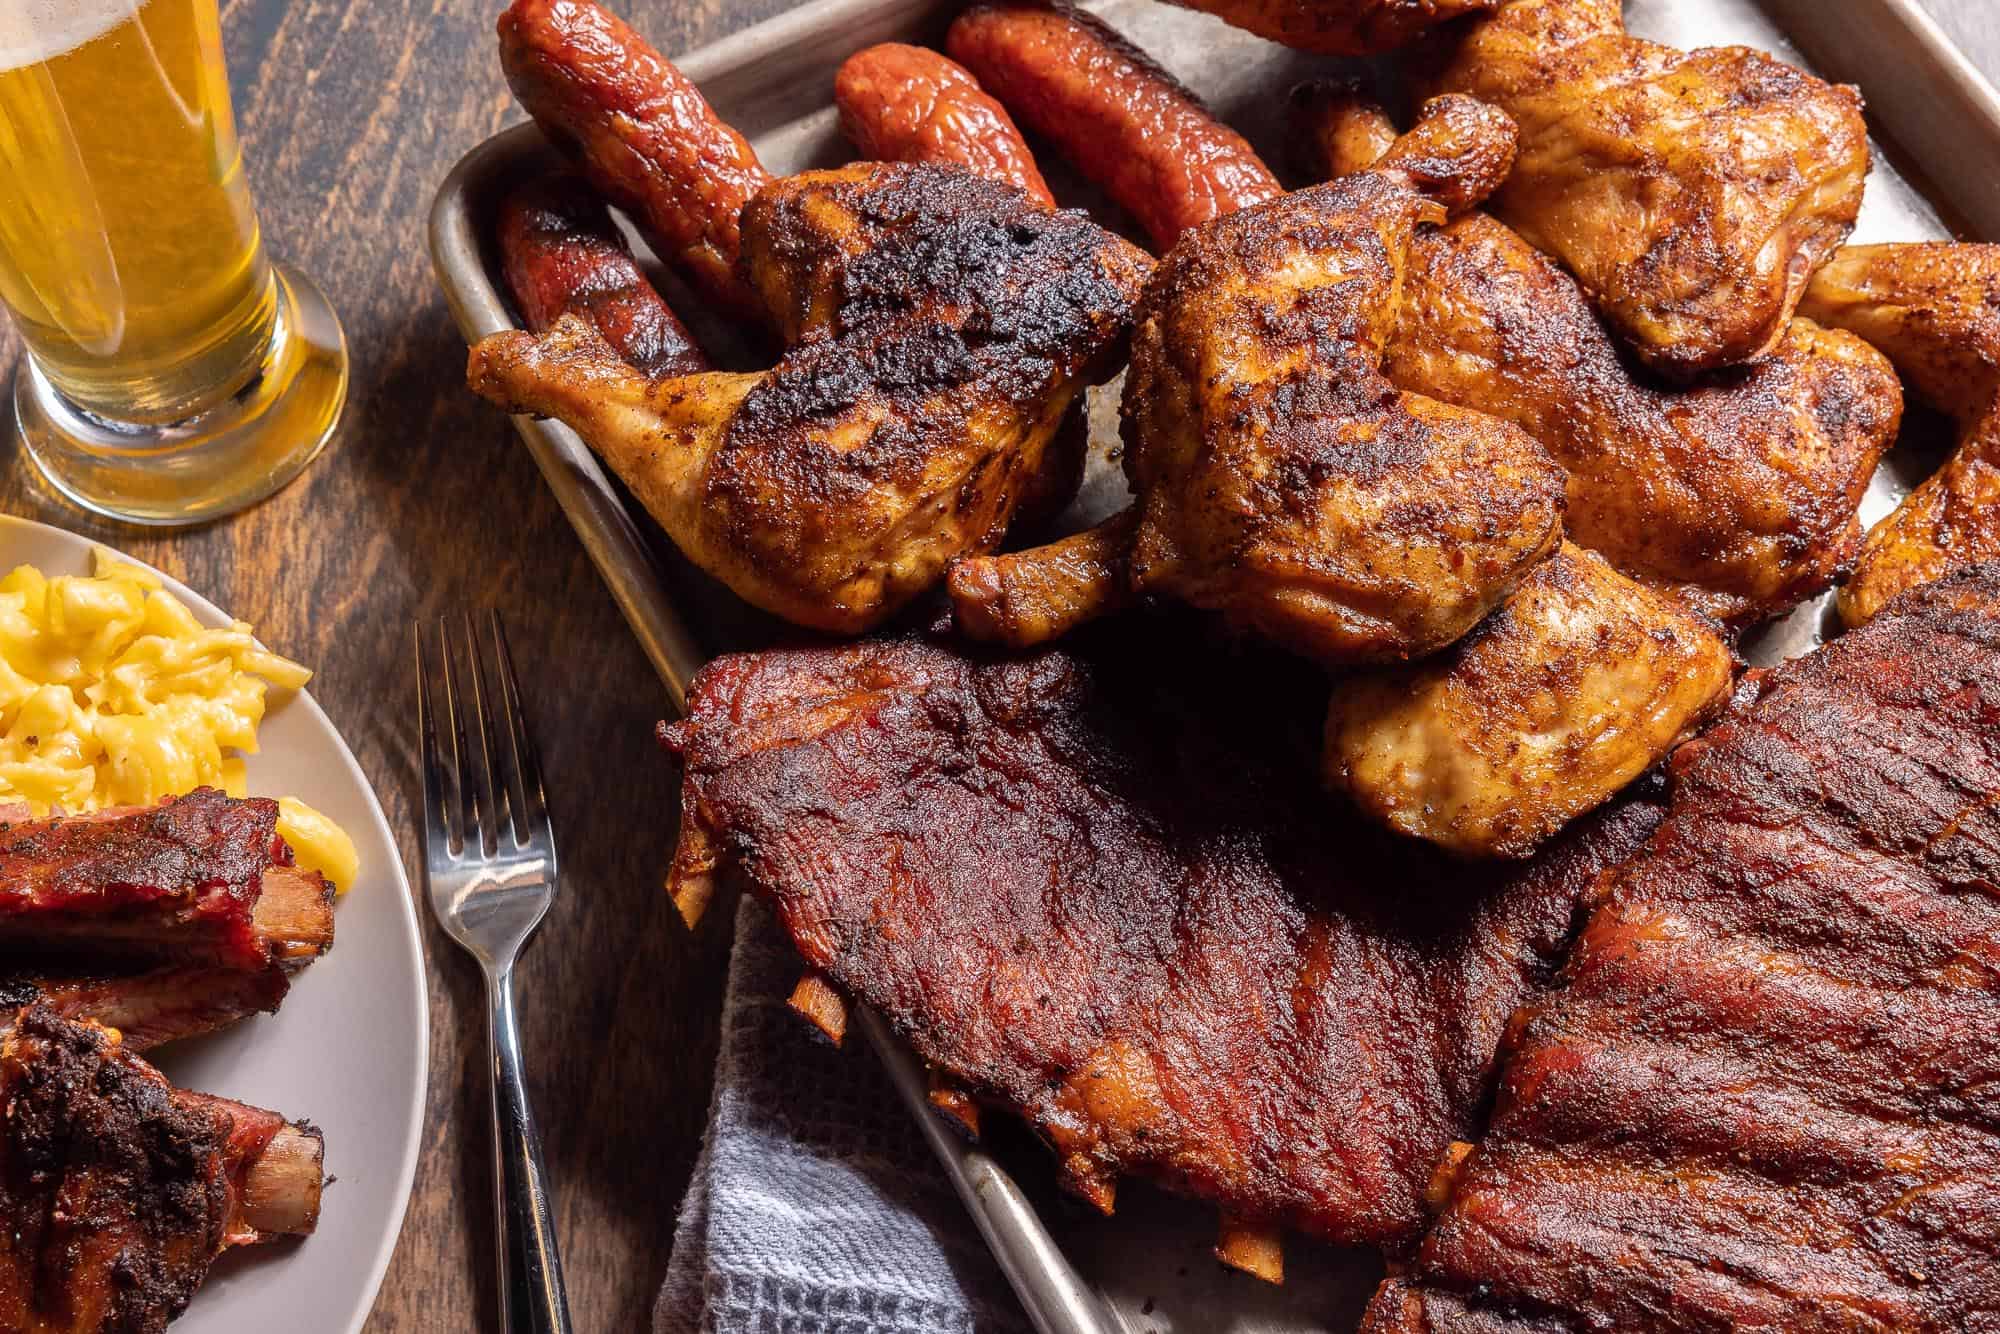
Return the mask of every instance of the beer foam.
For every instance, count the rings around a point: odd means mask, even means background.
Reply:
[[[146,0],[0,0],[0,72],[53,59],[102,35],[138,11]]]

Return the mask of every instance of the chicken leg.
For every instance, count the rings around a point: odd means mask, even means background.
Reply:
[[[1146,262],[1138,250],[1074,213],[1051,213],[1018,189],[938,166],[872,163],[792,177],[764,189],[742,213],[743,264],[763,309],[791,348],[771,372],[648,379],[620,360],[582,320],[565,319],[541,339],[519,332],[497,334],[473,348],[467,375],[472,388],[512,411],[557,416],[576,429],[632,489],[687,556],[752,603],[809,628],[855,634],[880,623],[941,578],[950,559],[997,546],[1071,401],[1115,369]]]

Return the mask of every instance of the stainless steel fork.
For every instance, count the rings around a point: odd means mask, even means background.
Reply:
[[[496,1217],[501,1278],[502,1328],[509,1334],[569,1334],[571,1328],[538,1133],[527,1095],[512,986],[512,965],[551,905],[558,882],[557,854],[535,751],[526,727],[511,658],[497,612],[490,616],[485,650],[470,615],[441,621],[435,640],[437,662],[432,670],[422,624],[415,633],[419,728],[422,748],[426,886],[432,909],[446,932],[480,961],[485,975],[489,1009]],[[498,697],[489,708],[488,681],[498,683]]]

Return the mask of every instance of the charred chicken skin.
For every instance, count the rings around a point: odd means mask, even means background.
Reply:
[[[64,1019],[45,1006],[30,1005],[11,1015],[0,1039],[0,1219],[0,1328],[24,1334],[158,1334],[187,1307],[216,1257],[227,1247],[314,1230],[322,1182],[320,1136],[271,1112],[172,1088],[159,1073],[101,1028]]]
[[[1833,585],[1861,545],[1858,506],[1901,421],[1902,390],[1888,361],[1856,336],[1795,318],[1765,360],[1677,389],[1658,387],[1632,373],[1577,282],[1494,216],[1476,211],[1416,234],[1383,367],[1396,386],[1509,420],[1542,443],[1568,471],[1566,535],[1635,579],[1672,591],[1718,621],[1736,628],[1779,615]],[[1295,104],[1317,168],[1338,176],[1371,167],[1394,141],[1395,131],[1380,109],[1341,85],[1319,84],[1297,90]]]
[[[1420,658],[1452,642],[1501,602],[1561,537],[1564,475],[1540,445],[1508,422],[1393,388],[1379,369],[1412,237],[1419,224],[1443,222],[1449,207],[1471,207],[1504,176],[1512,153],[1511,126],[1490,109],[1463,98],[1433,101],[1394,163],[1227,216],[1187,235],[1150,278],[1138,315],[1124,404],[1127,470],[1141,507],[1130,571],[1136,591],[1171,595],[1330,665]]]
[[[1069,648],[992,660],[911,639],[721,658],[696,680],[687,720],[666,732],[685,762],[682,835],[671,886],[685,913],[699,912],[719,875],[739,876],[771,905],[812,971],[794,1005],[837,1034],[843,995],[874,1005],[939,1073],[939,1102],[964,1122],[978,1105],[1024,1116],[1057,1151],[1068,1186],[1108,1211],[1119,1175],[1144,1175],[1217,1204],[1228,1219],[1223,1255],[1275,1278],[1270,1234],[1282,1224],[1346,1242],[1405,1248],[1423,1227],[1427,1183],[1449,1144],[1477,1123],[1506,1016],[1540,988],[1596,875],[1635,849],[1657,818],[1650,803],[1625,804],[1587,820],[1534,863],[1470,866],[1330,809],[1314,790],[1313,756],[1298,722],[1325,694],[1316,669],[1270,650],[1251,690],[1224,716],[1213,707],[1214,680],[1246,670],[1244,657],[1203,653],[1182,626],[1138,620]]]
[[[467,379],[476,390],[511,411],[559,417],[577,430],[626,482],[687,556],[752,603],[804,626],[845,634],[873,627],[940,580],[950,559],[998,545],[1072,400],[1116,369],[1146,261],[1139,251],[1075,213],[1051,212],[1015,188],[928,165],[861,164],[778,181],[755,198],[742,217],[744,274],[790,350],[771,372],[646,379],[614,354],[582,320],[564,319],[545,337],[498,333],[473,349]]]
[[[1859,95],[1744,47],[1684,52],[1625,35],[1620,0],[1506,0],[1492,16],[1473,20],[1443,61],[1434,91],[1470,94],[1504,109],[1521,127],[1520,160],[1491,205],[1500,218],[1572,271],[1631,349],[1653,369],[1678,377],[1753,361],[1776,348],[1810,276],[1846,238],[1857,213],[1870,160]]]
[[[1553,1334],[1571,1331],[1859,1331],[1931,1334],[1991,1328],[2000,1316],[2000,1157],[2000,973],[1994,968],[2000,921],[2000,567],[1985,565],[1902,595],[1866,626],[1767,674],[1722,724],[1676,754],[1670,814],[1646,848],[1615,873],[1555,986],[1514,1020],[1491,1129],[1466,1161],[1413,1269],[1383,1287],[1364,1327],[1372,1334]]]
[[[1865,622],[1901,592],[1955,570],[2000,557],[2000,246],[1936,243],[1844,248],[1814,279],[1800,308],[1812,317],[1860,335],[1885,353],[1914,391],[1960,423],[1960,444],[1953,456],[1868,535],[1852,578],[1840,594],[1840,615],[1850,627]]]
[[[1172,0],[1179,5],[1219,16],[1233,25],[1277,43],[1318,54],[1352,56],[1376,54],[1400,48],[1434,27],[1466,15],[1491,11],[1502,0]]]

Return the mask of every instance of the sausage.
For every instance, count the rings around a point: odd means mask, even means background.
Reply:
[[[937,52],[896,42],[866,47],[843,63],[835,79],[835,97],[843,130],[863,156],[873,160],[957,164],[985,177],[1015,184],[1048,208],[1056,203],[1007,109],[982,90],[970,73]]]
[[[707,359],[682,323],[640,269],[603,203],[575,178],[555,177],[529,182],[507,195],[499,211],[498,240],[506,279],[529,329],[543,333],[565,312],[585,318],[626,362],[653,377],[692,374],[711,369]]]
[[[629,26],[591,0],[514,0],[498,23],[501,64],[516,97],[549,138],[575,158],[593,189],[634,217],[658,253],[708,298],[733,314],[755,316],[762,311],[737,271],[740,208],[772,179],[744,138],[718,118],[694,85]]]
[[[947,35],[947,50],[1028,127],[1056,142],[1075,164],[1145,228],[1159,252],[1168,249],[1184,229],[1283,194],[1282,185],[1243,138],[1213,117],[1195,96],[1103,22],[1066,4],[1013,2],[975,4],[954,22]]]

